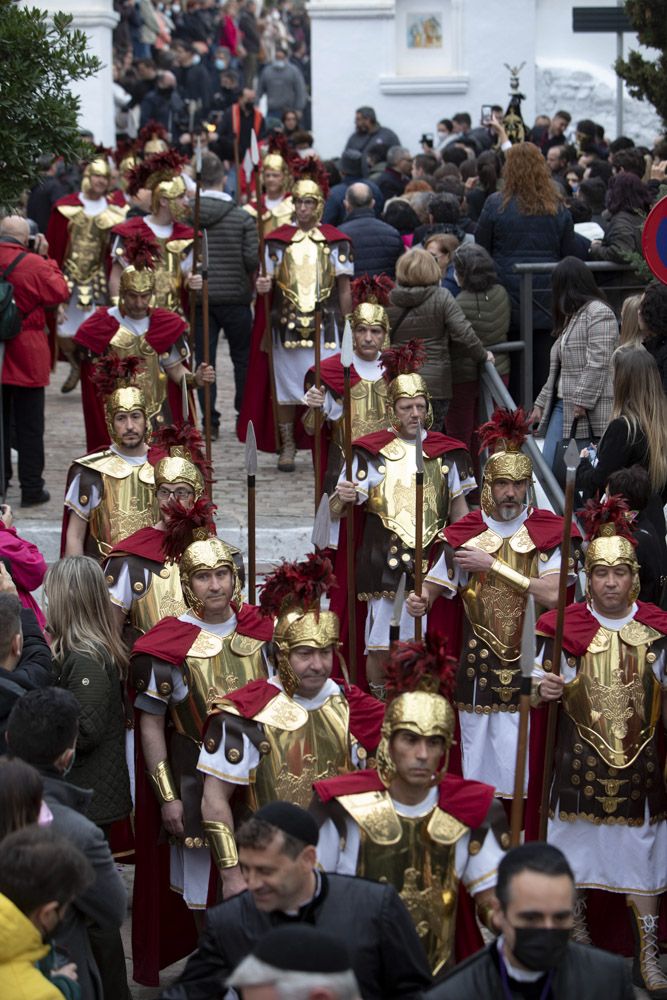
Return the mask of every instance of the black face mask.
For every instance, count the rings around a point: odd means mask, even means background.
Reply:
[[[174,92],[174,87],[163,87],[158,88],[160,96],[164,99],[170,99]]]
[[[519,927],[514,927],[515,941],[512,951],[517,960],[528,969],[534,971],[546,971],[556,968],[562,961],[565,955],[570,935],[570,929]]]

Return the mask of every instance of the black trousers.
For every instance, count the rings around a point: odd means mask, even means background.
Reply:
[[[228,342],[231,360],[233,365],[235,386],[234,407],[238,415],[241,406],[246,379],[250,347],[252,320],[250,305],[228,304],[209,304],[209,350],[210,362],[215,368],[219,336],[221,329]],[[197,366],[203,361],[203,329],[201,309],[197,309],[195,329],[195,353]],[[212,425],[219,426],[220,414],[216,407],[216,386],[214,382],[211,386],[211,403]],[[200,406],[203,414],[204,408],[204,392],[201,388],[198,392]]]
[[[13,441],[18,452],[18,473],[22,496],[22,500],[33,500],[39,497],[44,487],[43,471],[44,467],[44,459],[45,391],[43,387],[22,387],[2,384],[2,406],[5,485],[12,478],[11,445]]]

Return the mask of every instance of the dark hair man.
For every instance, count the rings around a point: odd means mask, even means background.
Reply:
[[[431,982],[424,952],[408,913],[392,886],[320,872],[317,866],[318,827],[313,817],[294,804],[276,801],[260,809],[237,833],[239,861],[248,890],[208,910],[205,930],[179,981],[163,993],[163,1000],[205,1000],[219,997],[230,971],[254,949],[260,939],[271,929],[288,921],[307,923],[338,938],[349,950],[353,970],[365,1000],[389,1000],[400,997],[414,997]]]
[[[75,896],[83,892],[94,879],[91,865],[77,848],[49,830],[32,825],[13,832],[3,839],[0,855],[0,919],[2,923],[2,950],[0,954],[0,996],[15,998],[20,985],[22,996],[51,1000],[75,994],[71,990],[77,978],[76,965],[61,962],[57,970],[50,941]]]
[[[356,109],[354,122],[355,130],[348,139],[345,145],[345,150],[358,150],[362,155],[364,176],[369,172],[365,154],[371,146],[381,143],[388,147],[400,145],[400,140],[394,131],[379,124],[375,111],[372,107],[363,106]]]
[[[628,967],[623,959],[589,947],[578,945],[569,940],[574,918],[575,889],[573,875],[564,855],[555,847],[542,843],[529,843],[513,849],[500,861],[496,886],[495,923],[502,934],[495,942],[454,969],[441,984],[425,995],[432,1000],[495,1000],[500,997],[550,997],[557,1000],[632,1000],[633,994]]]
[[[7,729],[7,742],[10,753],[33,765],[41,774],[44,787],[44,799],[53,814],[52,829],[81,850],[92,864],[95,880],[87,889],[77,895],[53,937],[60,949],[66,951],[76,964],[83,997],[100,1000],[105,996],[123,999],[127,996],[127,984],[120,930],[126,911],[127,896],[123,882],[116,868],[107,842],[101,829],[84,816],[93,792],[79,788],[63,780],[72,766],[79,730],[79,704],[72,693],[61,688],[50,687],[28,693],[17,701],[10,716]]]

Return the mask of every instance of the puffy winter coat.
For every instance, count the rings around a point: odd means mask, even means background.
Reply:
[[[258,237],[255,219],[232,202],[203,194],[200,203],[200,220],[202,228],[207,231],[209,254],[209,302],[213,305],[245,305],[251,302],[253,289],[251,277],[258,266]]]
[[[55,985],[37,968],[37,963],[49,953],[51,946],[43,943],[41,935],[29,918],[22,913],[9,898],[0,893],[0,996],[9,1000],[63,1000],[63,995]]]
[[[503,193],[497,192],[487,198],[481,213],[475,235],[476,242],[486,249],[494,259],[500,280],[509,293],[512,307],[511,324],[517,330],[519,325],[519,300],[520,278],[512,269],[516,263],[557,263],[565,256],[578,254],[570,211],[563,207],[554,215],[526,215],[519,208],[515,198],[511,198],[504,208],[502,203]],[[552,328],[551,305],[551,274],[533,274],[533,291],[534,297],[533,328],[541,330]]]
[[[354,276],[387,274],[394,281],[396,262],[405,249],[399,233],[394,227],[376,218],[372,208],[359,208],[348,214],[341,226],[341,231],[350,238],[354,249]]]
[[[450,341],[457,342],[477,366],[485,361],[487,352],[453,297],[447,290],[438,285],[409,287],[398,286],[393,289],[390,296],[391,304],[388,311],[392,330],[391,338],[392,344],[403,343],[413,339],[423,339],[427,358],[420,372],[425,381],[433,399],[452,399],[452,383]],[[401,316],[407,308],[405,316],[401,321]]]
[[[510,322],[511,309],[508,293],[502,285],[494,284],[485,292],[478,293],[461,290],[456,299],[457,304],[487,350],[493,350],[493,345],[506,341]],[[460,344],[454,342],[451,346],[452,376],[454,384],[476,381],[479,376],[479,368]],[[509,375],[510,369],[509,354],[496,354],[496,369],[500,375]]]
[[[589,253],[591,259],[596,260],[609,261],[620,264],[629,264],[624,254],[635,252],[641,255],[642,251],[642,232],[645,219],[636,212],[622,210],[611,217],[603,238],[599,245],[591,245]]]

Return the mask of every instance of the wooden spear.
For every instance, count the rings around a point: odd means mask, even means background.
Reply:
[[[196,183],[194,209],[194,232],[192,266],[192,273],[196,274],[198,270],[200,237],[199,233],[200,225],[200,201],[202,166],[202,159],[201,136],[198,136],[195,148],[195,179]],[[190,349],[194,353],[196,322],[196,313],[197,293],[195,289],[190,289],[190,299],[189,303],[190,313],[190,326],[189,335]],[[188,410],[184,409],[183,418],[187,420]]]
[[[348,621],[349,653],[349,664],[352,682],[357,683],[356,643],[356,585],[354,531],[354,518],[355,504],[348,504],[346,514],[346,546]],[[348,319],[345,324],[341,348],[341,361],[344,373],[344,446],[346,481],[352,481],[352,418],[351,395],[351,368],[353,361],[353,342],[351,325]]]
[[[512,802],[510,823],[511,833],[511,846],[519,846],[523,823],[525,771],[527,754],[532,676],[535,660],[535,612],[533,595],[528,595],[524,616],[520,659],[521,673],[520,701],[519,710],[519,724],[517,742],[514,790]]]
[[[202,281],[202,312],[203,334],[203,360],[205,365],[210,365],[210,343],[208,297],[208,273],[209,261],[207,232],[204,228],[202,240],[202,267],[201,271]],[[207,460],[211,462],[211,409],[210,382],[204,382],[204,421],[206,454]]]
[[[256,599],[256,483],[257,461],[257,448],[253,422],[249,420],[246,434],[245,449],[245,461],[247,480],[248,544],[248,603],[255,604]]]
[[[421,596],[422,592],[423,573],[422,569],[423,555],[423,504],[424,482],[424,464],[421,433],[421,423],[418,423],[415,445],[416,469],[415,492],[415,544],[414,567],[414,591],[417,596]],[[415,617],[415,640],[422,640],[422,617]]]
[[[574,503],[574,492],[577,468],[580,462],[580,454],[575,441],[571,440],[564,454],[566,469],[565,500],[563,522],[557,615],[553,647],[552,668],[553,674],[560,675],[560,670],[569,567],[569,559]],[[548,707],[548,715],[545,748],[539,831],[539,840],[546,840],[550,792],[552,777],[558,707],[557,702],[551,702]]]

